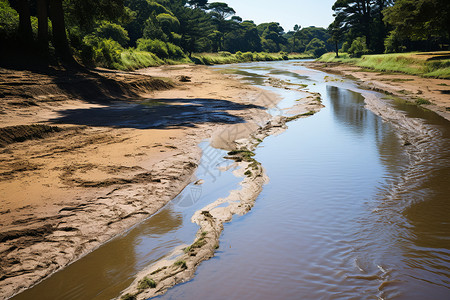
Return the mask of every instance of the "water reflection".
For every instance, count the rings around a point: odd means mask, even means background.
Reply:
[[[450,247],[449,165],[449,146],[446,134],[448,123],[416,107],[406,107],[409,117],[421,117],[427,120],[421,129],[431,137],[430,145],[422,138],[423,148],[410,155],[397,134],[398,130],[365,108],[360,94],[322,82],[309,88],[324,95],[326,108],[312,118],[299,120],[289,125],[289,130],[282,135],[268,138],[256,152],[256,157],[265,167],[271,180],[258,199],[251,213],[226,225],[217,256],[200,267],[194,280],[171,290],[160,299],[231,299],[435,299],[449,299]],[[279,70],[265,70],[266,74],[285,76],[304,67],[275,62],[272,67]],[[245,66],[246,77],[254,70],[249,66]],[[280,94],[288,98],[289,91],[279,90]],[[260,81],[263,69],[256,70]],[[319,73],[312,78],[323,78],[323,73]],[[300,79],[292,76],[292,83]],[[308,84],[312,81],[302,80]]]

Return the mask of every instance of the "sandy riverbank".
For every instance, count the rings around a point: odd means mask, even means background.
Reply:
[[[66,75],[60,72],[35,72],[0,69],[0,131],[1,138],[0,159],[0,293],[2,298],[7,298],[25,289],[94,249],[116,235],[153,214],[181,191],[191,180],[201,154],[197,144],[224,126],[264,118],[266,106],[275,105],[260,95],[261,91],[203,66],[169,66],[131,72],[115,72],[100,70],[85,74]],[[155,77],[165,77],[170,79],[159,80]]]
[[[444,79],[425,78],[423,77],[398,73],[378,72],[347,64],[338,63],[308,62],[304,64],[311,68],[321,70],[325,72],[342,75],[356,81],[362,88],[367,89],[385,92],[393,96],[415,103],[419,100],[427,100],[432,103],[423,105],[422,106],[435,112],[450,121],[450,80]]]

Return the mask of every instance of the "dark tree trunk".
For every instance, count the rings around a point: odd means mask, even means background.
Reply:
[[[52,21],[53,43],[58,56],[59,56],[64,60],[69,61],[73,61],[73,59],[68,42],[65,27],[64,13],[62,5],[62,0],[50,0],[50,16]]]
[[[335,44],[336,59],[337,58],[339,58],[339,51],[338,46],[338,42],[336,39]]]
[[[16,1],[17,5],[17,11],[19,14],[19,38],[22,43],[27,46],[31,44],[33,40],[33,37],[30,16],[30,9],[29,4],[27,0],[18,0]]]
[[[37,4],[38,26],[38,43],[40,48],[42,52],[45,56],[48,54],[48,4],[47,0],[37,0]]]

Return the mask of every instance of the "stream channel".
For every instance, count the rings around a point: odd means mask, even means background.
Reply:
[[[309,91],[321,94],[325,108],[313,116],[289,122],[287,130],[279,135],[268,137],[257,147],[255,159],[261,163],[270,179],[257,199],[254,208],[245,216],[236,216],[225,226],[215,258],[201,264],[194,279],[169,290],[161,299],[450,299],[450,123],[433,112],[397,99],[385,99],[385,95],[360,89],[351,80],[309,69],[299,61],[239,64],[215,67],[223,72],[236,75],[251,84],[278,94],[283,100],[269,112],[273,114],[283,113],[301,97],[297,86],[304,84]],[[196,177],[205,181],[201,186],[189,184],[180,195],[155,215],[32,288],[18,295],[12,299],[108,299],[116,297],[130,284],[139,271],[164,257],[176,247],[193,243],[198,227],[190,221],[194,212],[237,189],[241,180],[232,174],[232,170],[217,169],[233,162],[224,159],[226,151],[212,148],[207,141],[201,145],[203,156]],[[266,85],[269,77],[289,82],[290,89]]]

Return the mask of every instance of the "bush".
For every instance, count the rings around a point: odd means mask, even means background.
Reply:
[[[365,37],[358,37],[352,42],[351,46],[348,51],[350,57],[356,57],[358,58],[365,54],[366,54],[369,52],[366,44],[366,40]]]
[[[19,23],[19,15],[14,9],[10,7],[9,2],[5,0],[0,0],[0,40],[7,38],[11,38],[16,35]]]
[[[396,30],[392,30],[384,42],[385,48],[385,53],[396,53],[403,52],[407,49],[406,48],[402,43],[402,39],[401,37]]]
[[[127,49],[121,53],[121,65],[120,69],[129,70],[133,70],[146,67],[153,67],[161,65],[165,63],[154,54],[144,51],[140,51],[133,49]]]
[[[93,52],[92,59],[95,63],[101,66],[109,68],[119,68],[121,65],[121,54],[124,49],[117,41],[110,39],[102,39],[93,35],[87,35],[83,40],[84,45],[83,46],[84,52],[82,49],[82,58],[89,60],[91,50],[87,48],[91,48]]]
[[[289,53],[281,51],[280,54],[283,60],[288,60],[289,59],[288,54]]]
[[[254,57],[253,59],[253,53],[249,52],[246,52],[242,54],[243,59],[246,61],[253,61]]]
[[[227,51],[219,51],[218,54],[223,57],[228,57],[233,55],[229,52]]]
[[[341,52],[347,53],[351,45],[350,44],[347,40],[346,42],[344,42],[340,51]]]
[[[103,21],[98,28],[96,28],[94,35],[102,39],[109,39],[113,40],[117,42],[122,46],[123,46],[127,45],[130,40],[128,36],[128,32],[121,26],[117,24],[106,21]]]
[[[170,58],[183,58],[185,55],[183,51],[180,47],[169,42],[167,44],[166,42],[167,51],[168,49],[168,54]]]
[[[142,38],[137,41],[137,49],[143,51],[145,51],[153,53],[159,57],[160,58],[168,58],[169,54],[168,49],[166,43],[160,40],[154,39],[144,39]]]

